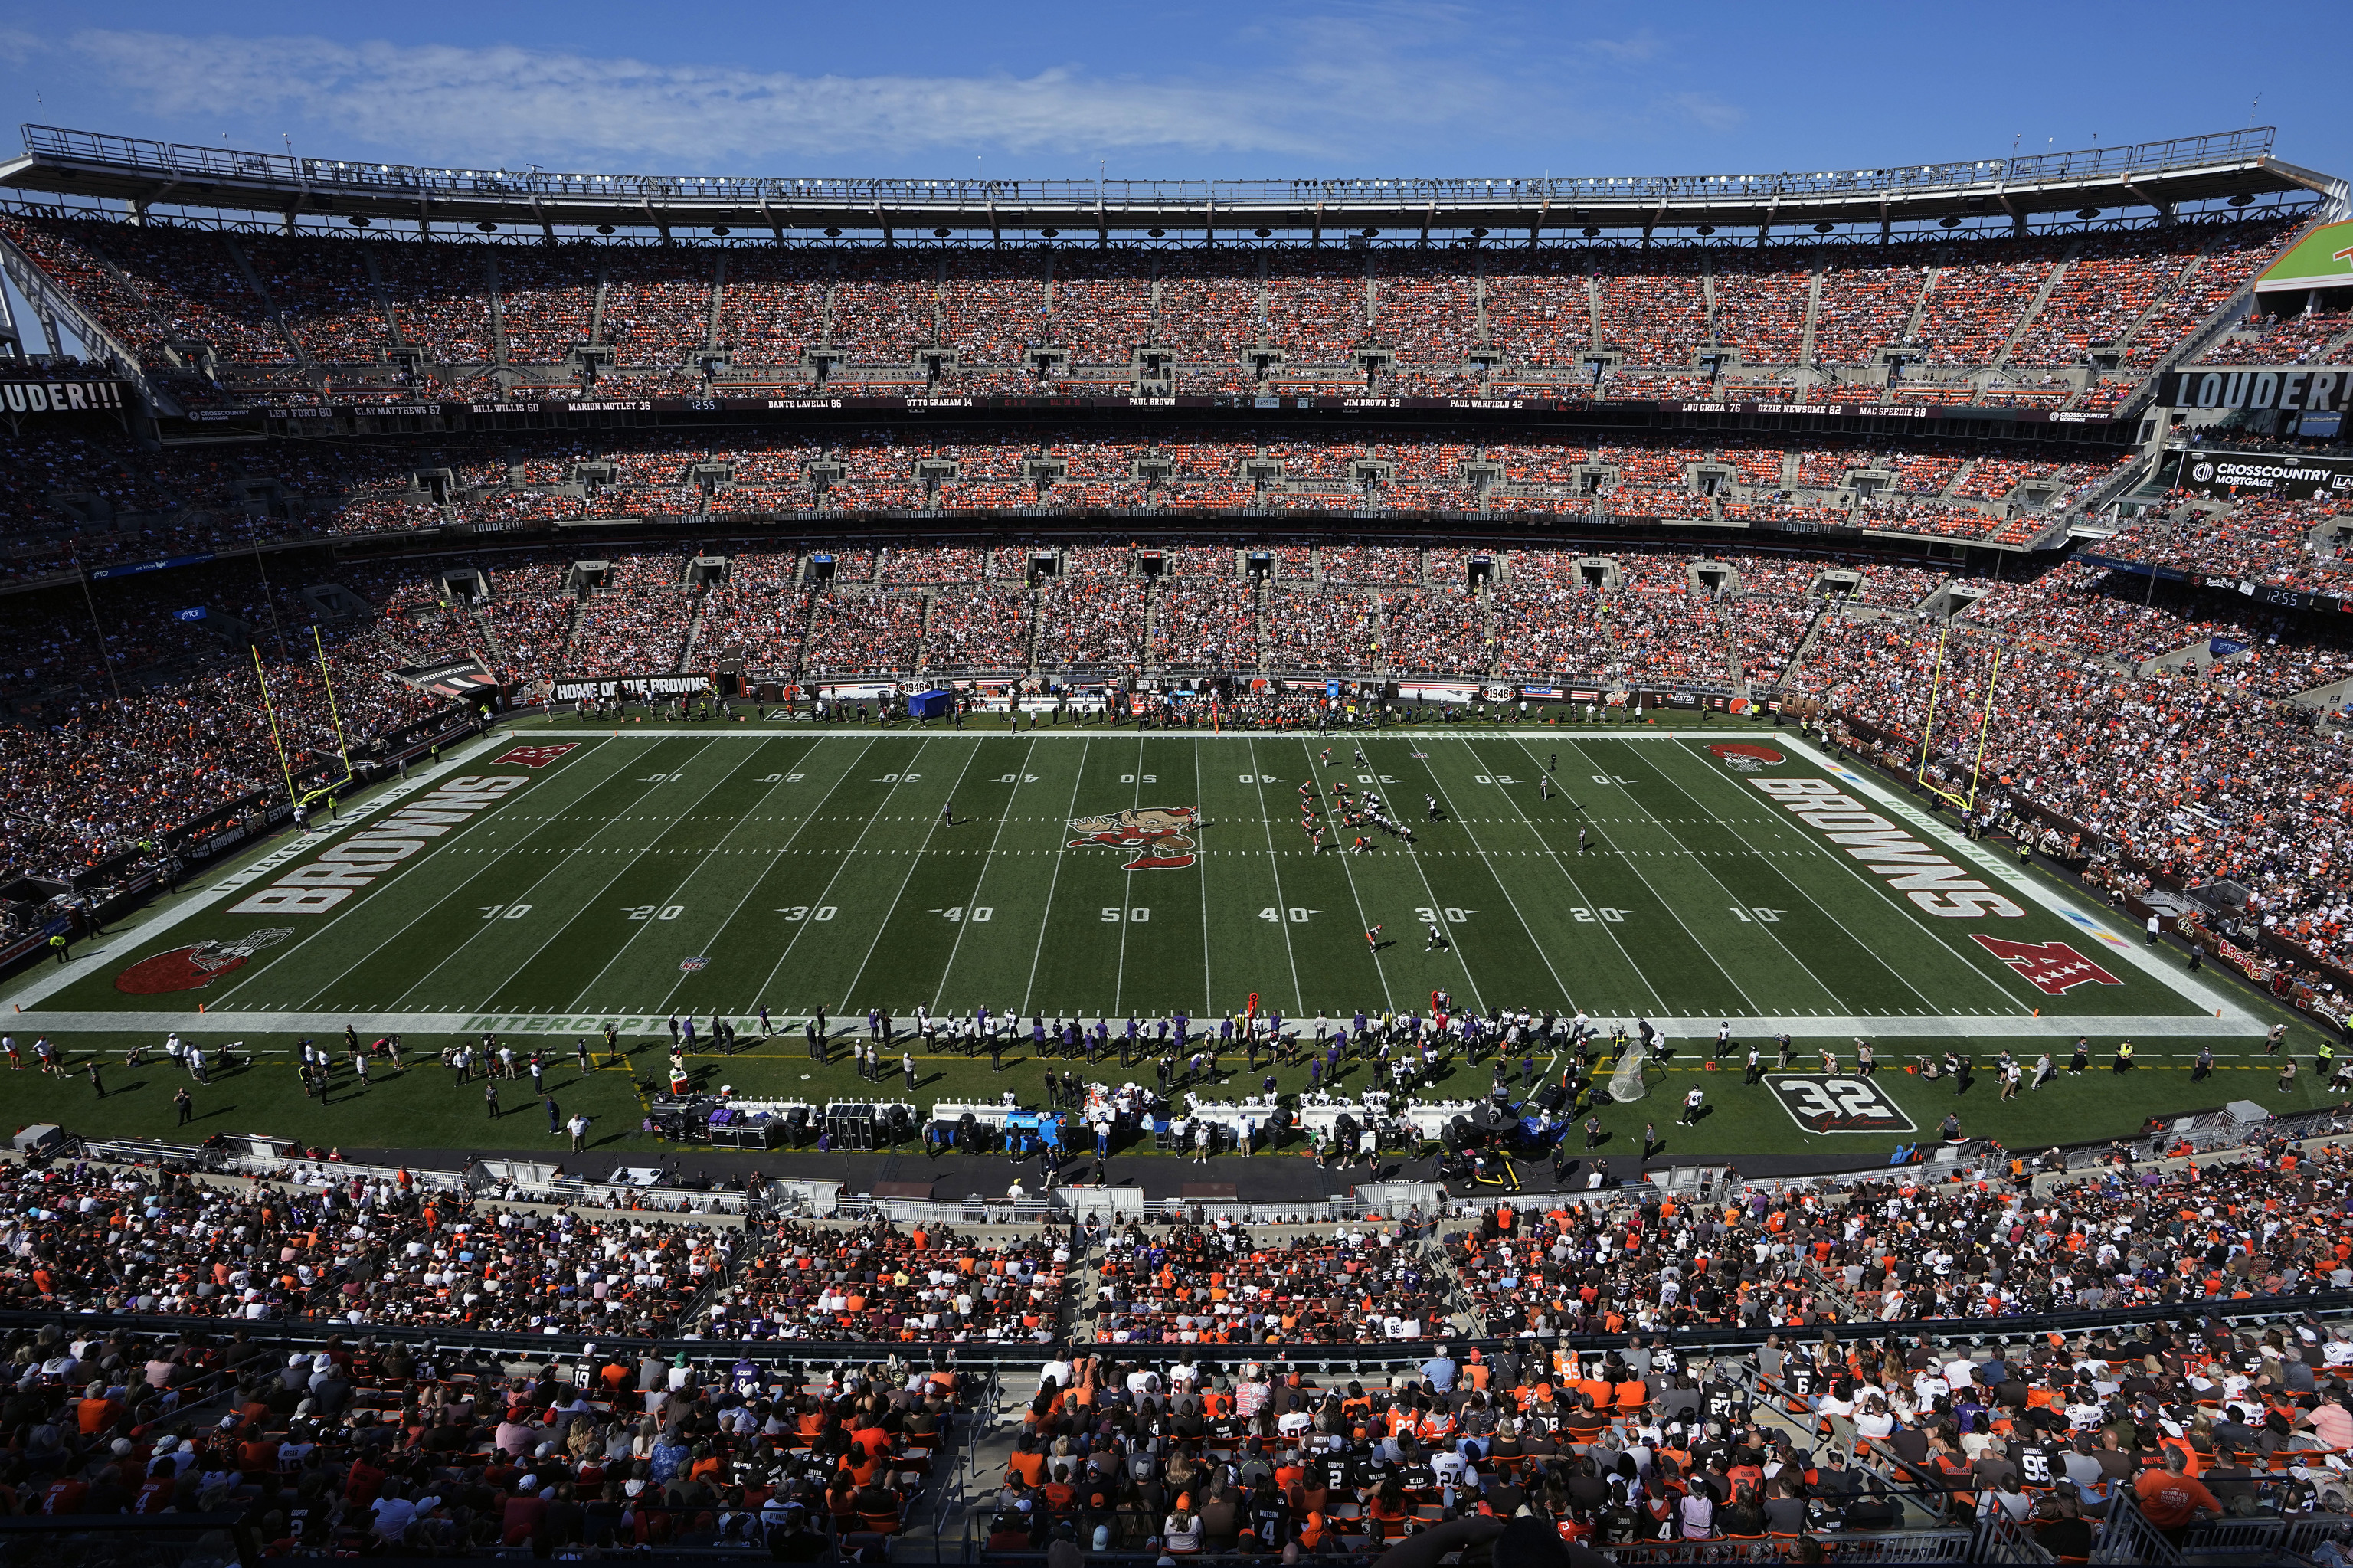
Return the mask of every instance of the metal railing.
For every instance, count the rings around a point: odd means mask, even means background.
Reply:
[[[2102,1527],[2090,1559],[2091,1564],[2145,1564],[2164,1567],[2182,1563],[2181,1551],[2144,1517],[2137,1505],[2133,1492],[2120,1484],[2111,1494]]]
[[[171,180],[259,185],[312,193],[343,191],[453,199],[681,201],[790,207],[796,205],[1050,205],[1093,210],[1147,205],[1244,207],[1257,203],[1402,206],[1632,205],[1665,199],[1740,201],[1796,196],[1862,196],[1977,186],[2012,188],[2039,183],[2140,176],[2260,160],[2271,154],[2274,128],[2248,128],[2141,143],[2019,156],[1832,171],[1620,176],[1415,177],[1355,179],[1105,180],[935,179],[602,174],[435,167],[218,148],[27,123],[21,128],[26,154],[44,160],[152,175]]]

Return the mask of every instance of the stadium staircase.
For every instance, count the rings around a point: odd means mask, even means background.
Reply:
[[[482,248],[482,295],[490,303],[490,358],[500,370],[506,370],[506,302],[499,298],[499,259],[490,252],[490,248]],[[502,376],[498,387],[507,387]]]
[[[262,303],[278,333],[309,379],[316,380],[320,373],[316,361],[288,323],[283,312],[271,296],[234,236],[224,232],[218,238],[248,287]]]
[[[140,358],[96,321],[71,293],[57,284],[40,266],[5,235],[0,235],[0,273],[14,286],[42,325],[53,347],[60,342],[56,323],[63,321],[91,355],[108,363],[116,374],[136,386],[160,413],[179,413],[177,400],[164,397],[142,367]],[[121,273],[93,250],[92,256],[121,281]]]
[[[1269,646],[1271,634],[1271,572],[1259,582],[1255,589],[1257,611],[1255,648],[1261,651]],[[1261,656],[1252,656],[1247,668],[1256,669],[1261,662]],[[1237,671],[1243,667],[1238,664]]]
[[[590,325],[589,343],[591,346],[602,345],[605,342],[604,331],[607,308],[610,296],[609,266],[600,259],[596,271],[596,288]]]
[[[1814,367],[1817,328],[1819,319],[1823,270],[1819,264],[1810,268],[1806,317],[1802,328],[1799,365],[1803,367]]]
[[[702,634],[708,600],[707,594],[696,593],[693,599],[693,609],[678,662],[671,673],[683,673],[695,668],[695,654]]]
[[[373,298],[389,334],[390,346],[385,352],[387,360],[395,350],[405,349],[412,346],[400,326],[399,315],[390,291],[384,279],[373,246],[360,246],[358,249]],[[421,376],[424,367],[420,363],[418,368]]]
[[[2164,289],[2158,291],[2143,312],[2118,335],[2115,346],[2119,354],[2121,363],[2128,355],[2133,341],[2151,318],[2183,288],[2201,267],[2218,241],[2219,236],[2209,237]]]
[[[1896,341],[1900,344],[1909,344],[1916,342],[1924,320],[1929,299],[1946,270],[1941,267],[1931,267],[1924,278],[1920,292],[1904,330]]]
[[[1996,368],[2007,366],[2011,354],[2035,321],[2081,251],[2081,239],[2071,242],[2057,264],[2052,268],[1990,362]]]
[[[1817,606],[1807,627],[1787,662],[1778,681],[1784,687],[1796,687],[1801,680],[1804,662],[1831,619],[1839,613],[1839,601],[1826,600]]]
[[[721,335],[725,292],[727,253],[722,249],[716,257],[711,302],[707,313],[704,347],[706,352],[716,352],[722,347]]]

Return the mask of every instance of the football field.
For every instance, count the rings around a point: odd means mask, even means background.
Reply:
[[[1662,1077],[1705,1068],[1724,1027],[1736,1044],[1711,1096],[1735,1097],[1747,1044],[1792,1034],[1803,1075],[1824,1076],[1823,1048],[1850,1074],[1857,1038],[1874,1044],[1883,1090],[1841,1101],[1789,1085],[1717,1123],[1729,1146],[1824,1149],[1824,1136],[1932,1131],[1947,1107],[1901,1068],[1924,1054],[2058,1055],[2089,1036],[2102,1084],[2080,1079],[2071,1110],[1997,1105],[1989,1076],[1968,1098],[1975,1121],[2050,1141],[2135,1125],[2145,1108],[2221,1102],[2272,1087],[2257,999],[2199,973],[1997,843],[1972,843],[1912,800],[1777,731],[1755,726],[1391,730],[1374,735],[1143,733],[1106,726],[857,729],[778,725],[594,727],[555,719],[501,731],[390,788],[13,986],[14,1028],[100,1051],[144,1038],[239,1039],[276,1087],[239,1097],[238,1130],[282,1104],[286,1121],[347,1110],[286,1097],[295,1041],[399,1033],[411,1058],[489,1032],[562,1059],[610,1026],[659,1063],[676,1019],[725,1017],[745,1036],[741,1055],[698,1059],[697,1077],[757,1094],[850,1097],[851,1075],[810,1065],[799,1031],[821,1008],[837,1033],[865,1039],[868,1009],[967,1016],[976,1006],[1029,1018],[1209,1019],[1255,1007],[1296,1022],[1430,1010],[1434,992],[1472,1009],[1584,1011],[1601,1025],[1647,1019],[1674,1044]],[[999,1085],[986,1058],[925,1054],[918,1103],[1035,1086],[1033,1070]],[[460,1102],[402,1107],[381,1082],[342,1137],[421,1138]],[[2188,1085],[2189,1060],[2210,1044],[2235,1082]],[[143,1127],[171,1090],[151,1069],[144,1109],[109,1107]],[[2148,1073],[2106,1074],[2115,1042],[2132,1039]],[[1490,1075],[1457,1064],[1443,1094],[1477,1096]],[[2309,1082],[2269,1097],[2282,1110],[2314,1104]],[[631,1075],[573,1092],[614,1100]],[[1673,1108],[1656,1096],[1639,1114],[1663,1123]],[[1369,821],[1373,800],[1411,839]],[[783,1038],[757,1043],[761,1008]]]

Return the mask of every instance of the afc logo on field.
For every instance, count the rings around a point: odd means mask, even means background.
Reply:
[[[2045,995],[2058,997],[2075,986],[2089,984],[2118,986],[2126,983],[2064,943],[2054,941],[2038,945],[1971,933],[1974,939]]]
[[[1799,1126],[1811,1133],[1863,1132],[1910,1132],[1916,1129],[1911,1119],[1873,1080],[1858,1076],[1813,1074],[1771,1074],[1766,1079],[1781,1105]]]

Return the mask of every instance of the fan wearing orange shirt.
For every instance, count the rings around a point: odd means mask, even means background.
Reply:
[[[2196,1478],[2187,1474],[2187,1457],[2179,1448],[2168,1448],[2164,1470],[2146,1469],[2136,1478],[2135,1489],[2140,1510],[2150,1524],[2170,1538],[2177,1538],[2201,1512],[2218,1518],[2223,1511],[2221,1503]]]

